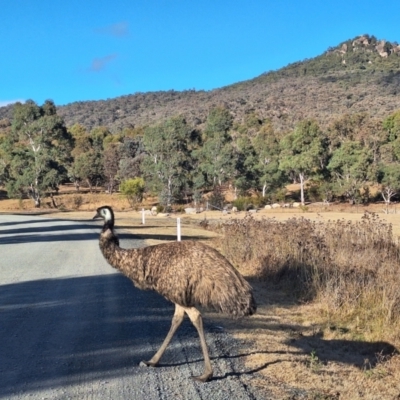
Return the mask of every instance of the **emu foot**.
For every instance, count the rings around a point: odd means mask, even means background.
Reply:
[[[210,373],[204,373],[203,375],[197,376],[192,376],[191,378],[196,381],[199,382],[203,383],[207,382],[211,380],[213,376],[212,372]]]
[[[144,367],[156,367],[157,365],[157,363],[155,363],[148,361],[141,361],[139,364],[139,366]]]

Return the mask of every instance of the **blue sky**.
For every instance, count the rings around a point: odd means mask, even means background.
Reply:
[[[319,55],[329,47],[356,36],[367,33],[381,39],[400,42],[400,1],[304,0],[116,0],[39,0],[0,0],[1,12],[0,35],[0,105],[19,100],[32,99],[41,105],[47,99],[53,99],[58,106],[76,101],[105,99],[140,92],[164,90],[204,89],[209,90],[255,77],[267,71],[278,69],[290,63]]]

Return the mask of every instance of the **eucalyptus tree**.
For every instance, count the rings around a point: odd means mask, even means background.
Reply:
[[[8,119],[0,120],[0,185],[4,185],[8,181],[9,171],[10,158],[8,153],[5,148],[5,144],[8,138],[11,134],[11,123]]]
[[[387,206],[389,205],[393,197],[399,193],[400,189],[400,167],[399,163],[392,163],[388,164],[381,164],[379,170],[379,182],[381,185],[380,192],[383,199]]]
[[[281,142],[281,149],[279,167],[284,172],[294,174],[298,179],[300,184],[301,204],[305,204],[304,188],[306,180],[321,173],[326,166],[327,156],[327,141],[326,137],[320,129],[316,121],[312,120],[304,120],[299,123],[293,131],[285,136]]]
[[[256,153],[257,161],[255,167],[257,172],[258,182],[258,187],[261,188],[262,197],[266,197],[267,190],[271,191],[276,189],[282,187],[286,180],[286,176],[284,172],[279,169],[280,145],[279,139],[273,130],[271,122],[263,126],[257,134],[253,141],[253,145]]]
[[[201,179],[197,176],[197,181],[203,181],[204,185],[212,187],[220,186],[233,178],[235,169],[235,153],[230,133],[233,123],[233,118],[227,109],[220,107],[216,107],[210,111],[207,119],[205,128],[203,132],[202,145],[198,150],[194,151],[194,155],[198,161],[198,175],[201,175]]]
[[[138,136],[132,137],[124,137],[121,145],[119,151],[120,155],[118,171],[118,177],[121,181],[136,177],[142,176],[142,170],[141,166],[142,162],[145,157],[145,151],[143,141],[143,136]]]
[[[189,146],[191,135],[191,128],[183,117],[179,116],[171,118],[164,122],[155,126],[149,127],[144,131],[143,139],[146,155],[143,160],[142,169],[145,176],[146,184],[159,193],[161,202],[168,206],[172,204],[174,200],[180,193],[187,184],[190,177],[191,165],[191,156]]]
[[[12,133],[3,146],[9,155],[10,159],[9,177],[6,187],[9,195],[14,197],[26,194],[34,201],[36,207],[40,207],[43,194],[48,191],[57,190],[61,181],[67,178],[67,167],[70,160],[71,142],[71,137],[66,128],[63,119],[57,115],[56,108],[53,102],[48,99],[41,107],[29,99],[25,104],[16,103],[13,112]]]
[[[68,128],[73,140],[73,147],[71,152],[72,160],[68,170],[68,176],[70,181],[73,182],[77,190],[79,190],[82,182],[82,175],[80,171],[80,167],[77,166],[78,160],[84,153],[90,151],[91,145],[89,138],[89,134],[84,126],[80,124],[75,124]]]
[[[237,190],[244,194],[251,189],[256,189],[258,184],[257,155],[256,151],[250,139],[247,135],[243,135],[236,140],[237,149],[236,147],[234,177],[233,182],[235,190],[235,195],[237,198]]]
[[[354,203],[359,195],[362,188],[369,181],[376,181],[376,170],[373,163],[373,154],[372,150],[365,147],[359,142],[350,140],[343,143],[334,151],[327,167],[331,174],[337,186],[336,191],[336,195],[343,195],[348,198],[351,203]]]
[[[71,130],[75,144],[72,152],[73,162],[69,172],[70,179],[73,180],[78,188],[84,181],[88,186],[91,192],[94,186],[97,186],[105,181],[103,151],[104,153],[104,144],[111,133],[106,127],[96,127],[89,134],[83,126],[77,125],[71,128]]]
[[[121,155],[120,152],[121,147],[121,143],[116,142],[112,142],[107,144],[103,152],[103,167],[107,192],[111,195],[117,186],[119,181],[118,176],[119,164]]]
[[[378,174],[378,180],[381,186],[380,190],[382,198],[383,198],[387,206],[390,204],[392,198],[399,193],[400,189],[400,112],[399,110],[386,118],[383,122],[383,129],[386,135],[386,143],[380,146],[379,150],[380,154],[380,160]]]

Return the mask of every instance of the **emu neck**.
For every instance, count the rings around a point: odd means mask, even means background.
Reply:
[[[105,231],[109,230],[115,235],[113,231],[114,227],[114,221],[112,220],[108,220],[107,222],[106,220],[102,229],[103,234]]]
[[[136,286],[145,289],[145,286],[142,287],[138,282],[142,281],[143,270],[142,259],[140,249],[120,249],[118,237],[114,234],[113,230],[104,228],[100,236],[99,245],[102,253],[107,262],[114,268],[118,270],[133,281]]]
[[[108,223],[105,224],[100,235],[100,240],[99,245],[102,252],[107,261],[114,267],[116,268],[114,261],[114,259],[117,254],[118,250],[121,250],[119,246],[119,239],[115,234],[112,228],[110,228]]]

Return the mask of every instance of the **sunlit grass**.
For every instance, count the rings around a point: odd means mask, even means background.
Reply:
[[[273,281],[290,291],[301,301],[313,301],[319,303],[327,328],[338,325],[346,326],[350,336],[365,340],[386,340],[400,344],[400,249],[393,236],[391,224],[379,219],[376,214],[366,213],[360,221],[352,222],[344,220],[318,222],[303,218],[291,218],[285,221],[278,221],[272,218],[255,219],[251,217],[223,222],[215,228],[223,234],[220,240],[220,247],[222,251],[234,265],[250,267],[254,277]]]

